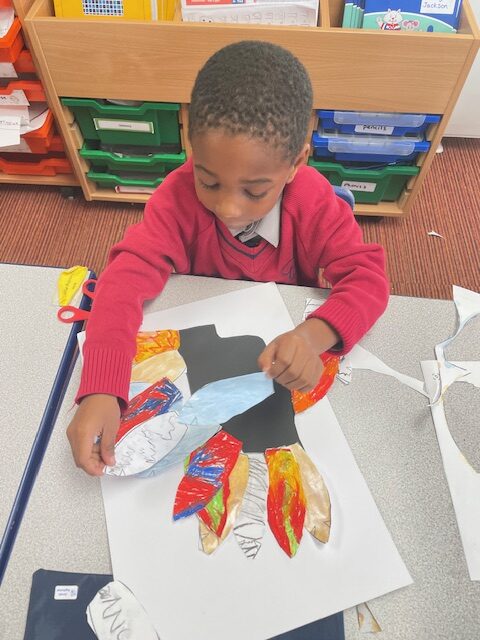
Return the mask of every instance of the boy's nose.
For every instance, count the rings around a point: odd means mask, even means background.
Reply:
[[[229,200],[218,202],[215,211],[216,215],[224,221],[226,222],[230,221],[233,222],[238,219],[242,217],[242,212],[240,208],[235,201]]]

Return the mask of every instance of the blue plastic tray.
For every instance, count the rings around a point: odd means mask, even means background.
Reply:
[[[419,137],[369,136],[359,136],[351,134],[325,133],[321,129],[321,133],[315,132],[312,137],[312,144],[315,158],[333,158],[339,161],[350,161],[384,163],[405,162],[413,162],[420,152],[428,152],[431,143]]]
[[[440,121],[440,115],[405,114],[401,113],[383,113],[325,110],[317,110],[320,127],[326,130],[349,134],[402,136],[407,134],[418,135],[424,133],[429,126]]]

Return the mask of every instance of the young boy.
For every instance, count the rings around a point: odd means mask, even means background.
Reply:
[[[377,245],[363,243],[361,233],[349,206],[335,195],[330,183],[315,170],[305,165],[309,152],[307,137],[312,108],[312,86],[303,65],[289,52],[270,43],[245,41],[225,47],[212,56],[198,74],[192,93],[189,115],[189,135],[194,156],[187,163],[169,175],[147,203],[143,221],[129,228],[123,240],[112,249],[108,266],[97,283],[95,302],[88,322],[81,385],[76,398],[80,405],[67,431],[76,464],[90,474],[101,475],[104,465],[114,465],[113,447],[121,413],[127,403],[131,365],[135,352],[135,336],[141,323],[143,302],[159,295],[173,270],[177,273],[312,286],[317,286],[320,268],[333,287],[328,300],[303,323],[272,341],[258,357],[258,367],[288,389],[311,390],[318,382],[322,368],[320,354],[333,348],[338,355],[349,352],[382,314],[387,303],[389,289],[384,270],[383,250]]]

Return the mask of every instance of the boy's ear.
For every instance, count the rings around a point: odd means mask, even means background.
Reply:
[[[292,182],[298,170],[302,165],[307,163],[310,151],[310,145],[306,142],[302,149],[295,159],[292,166],[291,172],[288,178],[286,183],[288,184]]]

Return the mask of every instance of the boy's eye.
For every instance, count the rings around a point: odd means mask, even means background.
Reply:
[[[210,184],[200,181],[201,186],[206,189],[210,190],[214,190],[218,188],[219,184],[218,183]]]
[[[250,192],[247,190],[245,190],[245,194],[250,198],[254,200],[258,200],[263,198],[267,195],[268,191],[266,191],[260,194],[254,194]]]

